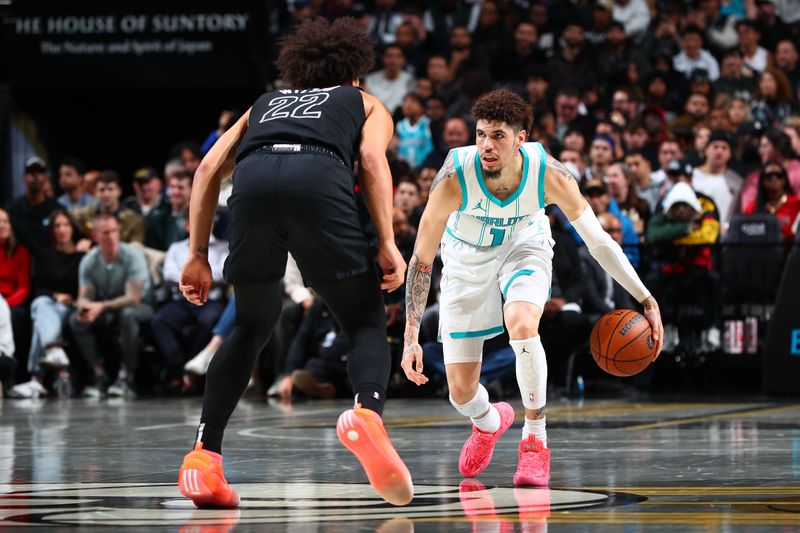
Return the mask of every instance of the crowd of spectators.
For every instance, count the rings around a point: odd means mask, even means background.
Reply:
[[[570,169],[604,228],[617,240],[658,299],[668,326],[675,318],[674,294],[704,293],[708,309],[701,323],[712,348],[719,348],[720,313],[725,291],[715,247],[741,215],[760,214],[778,218],[783,243],[795,242],[800,216],[800,119],[798,115],[800,10],[794,0],[673,1],[615,0],[531,2],[526,0],[452,0],[432,3],[376,0],[372,3],[294,0],[273,9],[270,29],[277,38],[306,17],[351,15],[371,33],[378,63],[362,85],[382,100],[395,119],[395,135],[388,154],[394,182],[394,227],[398,246],[407,260],[412,255],[416,230],[434,178],[449,149],[474,143],[471,105],[481,94],[502,85],[518,92],[535,108],[530,135]],[[141,355],[149,354],[150,377],[160,392],[178,393],[195,390],[214,353],[232,327],[235,310],[221,271],[227,253],[225,204],[231,185],[224,186],[209,253],[215,283],[205,307],[188,305],[177,290],[180,267],[188,253],[187,220],[193,175],[202,157],[238,113],[226,109],[211,135],[175,145],[163,169],[143,168],[126,177],[112,170],[91,171],[77,158],[64,159],[53,168],[42,157],[29,158],[24,169],[25,193],[0,211],[0,377],[12,397],[48,395],[48,385],[79,369],[84,394],[134,396]],[[305,287],[291,258],[286,275],[286,304],[263,366],[267,392],[288,401],[296,394],[325,398],[348,394],[344,370],[349,344],[321,300]],[[553,367],[584,345],[595,319],[610,309],[637,305],[590,257],[563,214],[548,210],[556,244],[552,296],[545,307],[541,331]],[[487,383],[513,377],[513,361],[501,336],[495,346],[487,344],[485,374]],[[436,282],[422,329],[429,372],[443,372],[436,336]],[[398,349],[405,324],[402,289],[386,299],[388,335]]]

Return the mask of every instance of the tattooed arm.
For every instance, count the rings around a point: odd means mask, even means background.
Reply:
[[[416,241],[414,254],[409,264],[406,282],[406,327],[404,337],[404,351],[401,365],[408,379],[420,386],[429,380],[423,375],[422,350],[418,342],[420,325],[425,308],[431,283],[432,265],[450,214],[461,206],[461,188],[456,176],[451,152],[432,184],[429,199],[421,219]]]
[[[580,191],[578,183],[574,175],[560,162],[548,154],[546,165],[547,165],[544,182],[546,204],[557,204],[569,220],[573,220],[582,214],[586,207],[588,205]]]

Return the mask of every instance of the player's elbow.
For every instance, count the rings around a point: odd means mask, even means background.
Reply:
[[[385,151],[375,148],[370,147],[361,149],[359,159],[361,167],[368,171],[376,169],[387,163]]]

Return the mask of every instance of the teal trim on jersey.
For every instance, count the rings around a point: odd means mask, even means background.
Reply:
[[[536,143],[539,149],[540,153],[540,163],[538,179],[538,187],[539,207],[542,208],[546,207],[545,202],[544,180],[546,169],[546,154],[542,144],[540,143]]]
[[[515,273],[509,280],[506,284],[502,292],[504,300],[507,298],[507,292],[511,285],[514,280],[519,277],[525,275],[531,275],[536,271],[527,269],[525,270],[521,270]]]
[[[529,165],[529,159],[525,150],[520,146],[520,151],[523,157],[523,162],[522,177],[519,185],[516,191],[505,200],[498,200],[488,189],[484,181],[479,153],[476,150],[474,165],[475,163],[475,170],[478,182],[484,194],[494,203],[501,207],[505,207],[516,200],[524,190],[527,180]],[[543,178],[543,174],[540,173],[540,182]]]
[[[453,339],[460,339],[481,337],[495,335],[503,332],[504,326],[499,326],[487,329],[475,331],[457,332],[451,332],[449,336]]]
[[[452,237],[460,241],[470,245],[475,246],[474,244],[467,241],[459,237],[451,230],[449,226],[446,226],[446,232]]]
[[[461,206],[458,211],[463,211],[467,208],[468,202],[468,190],[466,181],[461,163],[458,156],[457,149],[452,149],[454,164],[456,172],[460,185],[463,197]]]

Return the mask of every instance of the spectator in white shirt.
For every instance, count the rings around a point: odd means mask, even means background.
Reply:
[[[648,5],[645,0],[615,0],[612,15],[614,20],[621,22],[624,26],[626,34],[637,42],[645,33],[650,23],[650,13]]]
[[[769,52],[758,44],[761,37],[761,31],[757,22],[753,20],[746,19],[737,21],[736,26],[739,39],[739,48],[742,54],[744,65],[760,73],[765,69],[770,62],[770,56]]]
[[[163,269],[164,284],[170,289],[171,300],[159,309],[152,318],[152,328],[155,342],[166,363],[167,369],[167,380],[173,386],[179,387],[184,365],[188,358],[199,352],[211,340],[212,330],[224,309],[225,286],[223,278],[223,267],[228,254],[228,242],[216,239],[212,233],[207,254],[212,273],[212,285],[208,290],[208,299],[204,305],[197,306],[187,301],[181,293],[178,286],[182,267],[190,253],[188,239],[173,243],[167,251]],[[189,343],[184,342],[184,328],[191,325],[201,326],[192,336]]]
[[[673,66],[676,71],[683,73],[688,79],[694,70],[699,69],[704,69],[708,72],[708,76],[711,81],[716,80],[719,76],[719,66],[717,60],[706,50],[702,48],[703,42],[703,33],[701,29],[694,25],[688,25],[684,31],[681,40],[683,50],[673,58]]]
[[[368,74],[364,79],[364,87],[368,92],[381,100],[391,114],[401,105],[404,96],[413,90],[416,83],[414,76],[404,70],[406,63],[405,51],[398,45],[391,44],[385,47],[382,57],[382,63],[383,69]]]
[[[704,151],[705,160],[702,166],[695,168],[692,177],[692,185],[695,190],[709,196],[717,206],[720,219],[723,229],[727,227],[733,209],[734,199],[738,195],[743,183],[743,177],[728,167],[732,154],[732,142],[728,134],[721,130],[714,130],[711,134]]]

